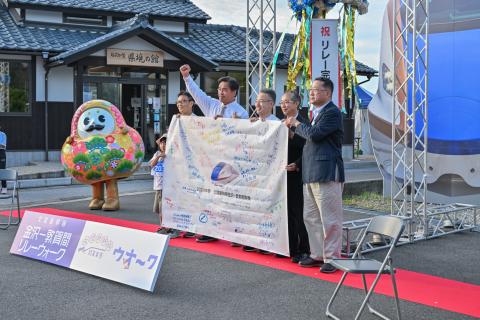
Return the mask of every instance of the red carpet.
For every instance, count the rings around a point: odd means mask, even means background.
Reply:
[[[401,269],[397,269],[397,282],[400,299],[471,316],[480,318],[480,286]],[[321,274],[318,268],[302,268],[286,259],[277,258],[272,255],[264,255],[257,253],[246,253],[240,247],[233,248],[227,241],[218,241],[210,243],[198,243],[193,239],[178,238],[170,240],[170,246],[197,251],[264,266],[288,272],[331,282],[338,282],[342,273],[328,274]],[[121,226],[152,232],[158,230],[158,225],[105,217],[92,214],[77,213],[51,208],[36,208],[30,210],[51,214]],[[376,292],[389,296],[393,296],[390,277],[386,277],[379,282],[376,288]],[[347,286],[363,289],[360,276],[348,276],[346,282]],[[9,212],[1,212],[3,216]]]

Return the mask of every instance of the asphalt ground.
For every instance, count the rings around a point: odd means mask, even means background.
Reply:
[[[110,281],[60,267],[8,254],[17,228],[12,227],[7,230],[0,230],[0,319],[210,319],[325,319],[325,308],[329,298],[335,287],[334,283],[223,257],[174,247],[169,248],[162,267],[155,291],[151,293]],[[401,246],[395,249],[393,258],[395,265],[399,268],[464,282],[480,286],[480,257],[477,252],[480,247],[480,234],[476,232],[463,232],[445,237]],[[122,197],[121,202],[122,209],[117,212],[88,211],[86,200],[51,204],[42,206],[148,223],[157,223],[157,216],[151,212],[153,193],[139,193]],[[474,319],[466,315],[401,300],[402,319]],[[341,291],[341,295],[334,309],[340,317],[352,318],[363,297],[362,290],[347,287]],[[371,303],[381,311],[394,316],[394,302],[392,298],[376,294]],[[360,214],[345,212],[345,219],[364,217]],[[366,312],[361,319],[378,319]],[[369,255],[375,258],[380,252]],[[480,288],[478,294],[480,305]]]

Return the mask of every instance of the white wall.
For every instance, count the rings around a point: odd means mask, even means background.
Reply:
[[[287,83],[288,71],[287,69],[277,69],[276,74],[276,85],[277,101],[277,105],[279,105],[280,99],[284,92],[284,88]],[[303,97],[302,106],[304,107],[308,107],[308,91],[305,91],[305,93]],[[300,83],[300,81],[298,77],[297,79],[297,85],[301,84]],[[301,97],[302,93],[300,93]]]
[[[287,81],[287,70],[285,69],[278,69],[277,68],[276,73],[275,89],[277,96],[277,101],[276,105],[280,105],[281,96],[283,95],[285,86]]]
[[[171,32],[179,32],[184,33],[185,31],[185,23],[183,22],[174,21],[154,20],[153,26],[157,28],[162,31]]]
[[[48,78],[48,100],[52,102],[73,102],[74,98],[74,83],[73,68],[63,66],[50,69]],[[44,83],[45,71],[43,67],[43,62],[41,57],[37,57],[36,70],[36,101],[44,101],[44,89],[45,91]]]
[[[180,75],[179,71],[173,71],[168,73],[168,104],[175,104],[177,99],[177,94],[179,93],[180,89]]]
[[[26,9],[25,12],[25,19],[28,21],[49,22],[47,23],[63,23],[63,17],[62,12],[48,11],[40,10],[36,10]]]

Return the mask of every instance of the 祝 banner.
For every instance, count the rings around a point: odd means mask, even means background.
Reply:
[[[169,128],[165,166],[162,209],[162,225],[173,228],[202,234],[289,256],[288,237],[286,191],[286,177],[288,130],[280,121],[259,121],[252,123],[248,120],[228,119],[217,119],[198,117],[174,117]]]
[[[325,77],[330,79],[334,85],[334,91],[332,95],[333,102],[338,106],[342,106],[340,86],[339,48],[338,43],[338,35],[337,31],[338,25],[338,20],[320,19],[312,19],[311,32],[311,47],[310,47],[312,75],[312,79],[319,77]]]
[[[153,292],[168,244],[168,236],[128,228],[48,214],[26,211],[11,248],[10,253],[62,266],[133,286]]]

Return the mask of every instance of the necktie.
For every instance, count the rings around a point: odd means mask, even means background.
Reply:
[[[220,117],[224,117],[226,107],[222,102],[221,107],[220,113],[219,115]]]

